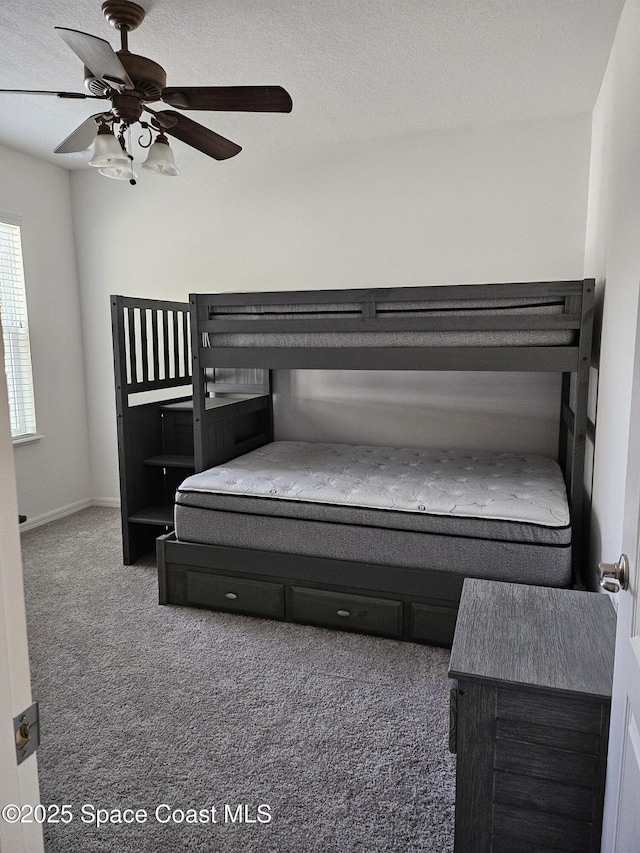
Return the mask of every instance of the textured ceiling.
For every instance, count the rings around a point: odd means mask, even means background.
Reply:
[[[421,131],[554,116],[589,111],[594,105],[624,0],[245,0],[141,0],[148,17],[129,39],[130,50],[157,60],[167,71],[169,85],[283,85],[294,98],[292,115],[190,113],[192,117],[245,147],[294,146],[404,134]],[[98,0],[18,0],[0,6],[0,88],[38,88],[83,91],[82,64],[52,28],[60,25],[107,38],[117,50],[120,36],[104,21]],[[53,155],[51,150],[96,109],[90,101],[62,101],[48,97],[0,95],[0,143],[69,168],[83,167],[88,155]]]

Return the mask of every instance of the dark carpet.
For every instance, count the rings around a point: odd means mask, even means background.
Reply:
[[[34,698],[40,701],[42,744],[38,753],[42,803],[63,806],[59,822],[44,825],[46,853],[174,853],[246,853],[333,853],[444,853],[452,850],[455,763],[447,748],[448,706],[448,651],[360,635],[199,610],[158,605],[155,567],[151,559],[127,568],[122,565],[118,511],[94,508],[23,534],[23,558]]]

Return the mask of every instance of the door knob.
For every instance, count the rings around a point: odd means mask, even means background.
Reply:
[[[616,563],[606,563],[602,562],[598,564],[599,585],[608,592],[615,593],[628,588],[629,578],[629,561],[626,554],[622,554]]]

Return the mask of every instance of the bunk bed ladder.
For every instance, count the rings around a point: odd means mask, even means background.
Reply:
[[[173,527],[173,498],[178,483],[194,470],[193,421],[189,303],[113,296],[111,300],[123,547],[123,560],[128,566],[153,549],[158,535]]]

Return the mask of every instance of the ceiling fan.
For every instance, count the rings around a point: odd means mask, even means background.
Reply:
[[[110,109],[91,115],[53,150],[62,154],[84,151],[95,141],[101,153],[108,148],[115,157],[125,155],[129,164],[132,159],[126,150],[124,134],[131,125],[138,123],[149,132],[149,160],[152,154],[151,129],[159,133],[156,143],[164,153],[169,152],[167,134],[217,160],[233,157],[241,151],[240,146],[189,118],[176,110],[275,112],[287,113],[292,110],[292,99],[282,86],[233,86],[167,87],[166,71],[154,60],[129,52],[128,33],[138,27],[144,19],[146,10],[131,0],[105,0],[101,9],[107,21],[120,32],[121,48],[116,52],[106,40],[80,31],[59,27],[55,28],[69,47],[84,62],[85,86],[90,93],[0,89],[0,93],[51,95],[63,99],[82,99],[110,101]],[[162,166],[163,155],[157,153],[153,164],[162,174],[177,174],[171,154],[168,165]],[[153,110],[148,104],[160,101],[177,109]],[[124,177],[103,170],[112,163],[103,163],[102,172],[112,177]],[[91,165],[100,165],[95,152]],[[142,120],[143,112],[150,115],[150,121]]]

